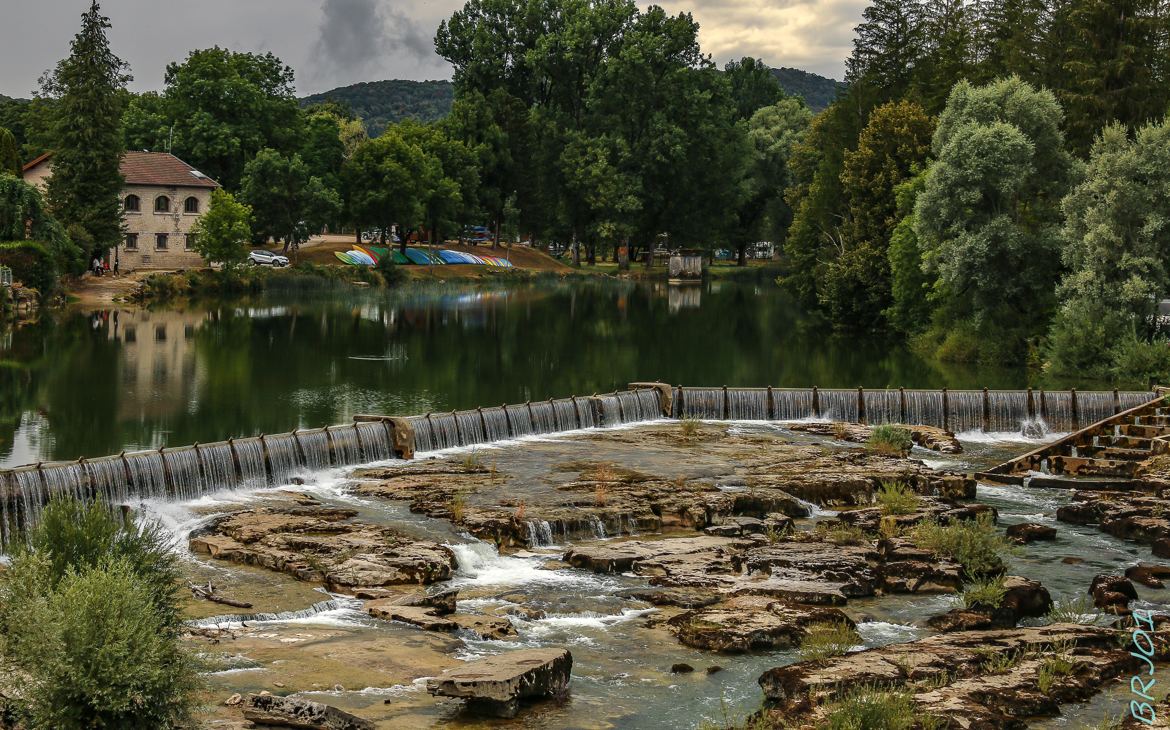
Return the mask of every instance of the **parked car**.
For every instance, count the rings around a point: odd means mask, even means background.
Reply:
[[[276,267],[282,267],[290,265],[287,257],[265,250],[251,250],[247,262],[251,265],[266,265]]]

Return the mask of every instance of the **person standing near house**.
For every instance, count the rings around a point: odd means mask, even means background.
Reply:
[[[99,258],[95,256],[92,263],[91,268],[93,272],[94,276],[102,276],[102,266],[101,262]]]

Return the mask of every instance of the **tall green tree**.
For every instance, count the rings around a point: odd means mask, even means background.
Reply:
[[[246,260],[252,233],[250,225],[252,210],[246,205],[237,201],[231,194],[221,189],[212,190],[210,209],[200,217],[192,231],[195,235],[194,249],[208,262],[217,262],[230,269]]]
[[[185,61],[168,65],[165,76],[165,111],[172,151],[231,190],[238,190],[245,166],[261,149],[270,148],[289,154],[295,152],[301,139],[302,121],[293,85],[294,72],[274,55],[235,52],[215,47],[191,52]]]
[[[10,174],[17,177],[21,176],[22,169],[21,158],[16,138],[11,131],[4,127],[0,127],[0,174]]]
[[[1164,337],[1154,338],[1153,318],[1159,300],[1170,292],[1170,184],[1170,126],[1165,121],[1141,128],[1132,141],[1119,123],[1107,127],[1093,148],[1084,179],[1064,198],[1064,262],[1068,270],[1059,287],[1061,303],[1051,327],[1049,353],[1054,371],[1125,377],[1169,376],[1170,348]],[[1145,370],[1144,364],[1154,364],[1154,370]]]
[[[1027,342],[1042,332],[1053,303],[1053,293],[1060,271],[1059,202],[1068,187],[1074,169],[1061,132],[1062,112],[1051,92],[1039,91],[1015,77],[979,87],[963,82],[956,86],[939,121],[932,145],[936,161],[931,167],[916,205],[916,230],[929,271],[937,278],[935,297],[939,333],[944,339],[940,353],[954,359],[1017,360],[1023,355]]]
[[[879,329],[885,326],[883,312],[891,304],[891,293],[888,248],[892,233],[897,223],[897,187],[926,165],[935,123],[920,105],[907,101],[898,101],[876,107],[860,135],[857,148],[845,153],[841,180],[842,192],[847,202],[847,215],[841,229],[841,252],[825,265],[818,287],[819,301],[837,327],[867,330]]]
[[[244,168],[240,194],[241,200],[251,208],[253,232],[262,237],[282,240],[286,253],[341,213],[341,201],[339,195],[326,187],[319,178],[311,175],[308,167],[298,155],[286,156],[275,150],[263,149]]]
[[[124,149],[121,127],[125,85],[129,79],[126,64],[111,51],[106,31],[111,27],[96,0],[82,16],[82,28],[72,41],[70,54],[43,80],[42,95],[55,99],[51,130],[53,150],[52,175],[48,184],[48,200],[57,217],[79,227],[93,247],[87,254],[100,255],[121,240],[121,191],[124,183],[119,166]]]
[[[374,228],[383,232],[383,241],[395,225],[399,227],[402,250],[406,247],[408,233],[419,228],[425,221],[427,198],[443,176],[440,161],[409,142],[393,127],[389,127],[384,134],[360,147],[344,167],[342,177],[346,213],[358,229]]]
[[[724,70],[730,84],[731,95],[736,107],[735,116],[737,120],[750,118],[757,110],[777,103],[785,95],[771,69],[761,61],[746,55],[741,59],[727,63]]]

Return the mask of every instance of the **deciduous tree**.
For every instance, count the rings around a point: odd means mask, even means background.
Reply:
[[[237,201],[231,194],[221,189],[212,190],[210,209],[201,216],[192,231],[195,236],[194,249],[208,262],[219,262],[229,269],[241,263],[247,258],[248,248],[252,235],[250,224],[252,212],[250,207]]]

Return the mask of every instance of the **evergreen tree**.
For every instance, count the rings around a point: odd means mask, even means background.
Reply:
[[[855,29],[854,49],[847,63],[846,80],[851,83],[864,82],[884,90],[889,98],[899,96],[909,88],[917,67],[925,56],[926,42],[926,19],[923,5],[917,0],[910,2],[903,0],[875,0],[863,12],[863,22]]]
[[[0,127],[0,174],[9,173],[20,178],[22,171],[21,158],[16,138],[11,131],[4,127]]]
[[[44,95],[56,98],[51,130],[54,153],[47,197],[56,216],[80,227],[93,247],[86,255],[99,255],[119,243],[121,236],[121,217],[120,200],[123,181],[120,171],[120,162],[124,150],[121,122],[127,80],[126,64],[111,51],[106,32],[111,26],[96,0],[82,17],[82,28],[73,40],[70,53],[43,82]]]

